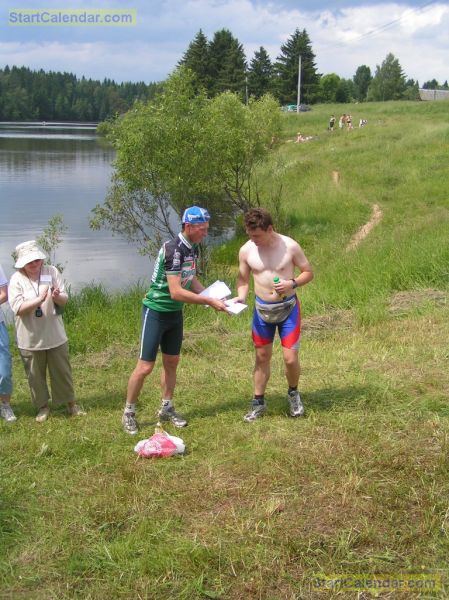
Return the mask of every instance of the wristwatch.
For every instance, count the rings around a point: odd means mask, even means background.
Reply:
[[[296,289],[298,286],[298,284],[295,279],[291,279],[293,286],[292,284],[292,289]]]

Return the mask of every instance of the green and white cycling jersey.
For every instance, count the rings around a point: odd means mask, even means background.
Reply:
[[[163,312],[169,312],[182,310],[183,306],[183,302],[173,300],[170,295],[167,279],[167,275],[180,275],[181,279],[181,286],[185,289],[190,289],[193,277],[196,275],[196,263],[198,255],[197,245],[190,243],[180,232],[176,238],[164,243],[159,252],[155,264],[150,287],[143,301],[145,306],[156,311]]]

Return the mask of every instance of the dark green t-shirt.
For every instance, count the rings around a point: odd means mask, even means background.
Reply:
[[[170,295],[167,279],[167,275],[179,275],[181,278],[181,286],[186,289],[190,289],[193,277],[196,275],[196,262],[198,255],[197,246],[190,243],[180,232],[176,238],[164,243],[159,252],[155,264],[150,287],[142,303],[150,309],[161,312],[169,312],[182,310],[183,302],[173,300]]]

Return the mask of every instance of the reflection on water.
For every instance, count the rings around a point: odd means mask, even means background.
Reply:
[[[41,133],[37,134],[31,134],[18,132],[14,133],[12,132],[7,134],[0,131],[0,138],[19,139],[32,139],[37,137],[42,140],[46,139],[51,140],[60,139],[81,140],[85,141],[87,139],[96,140],[95,136],[80,136],[69,134],[47,135]]]
[[[0,124],[0,261],[9,276],[13,271],[11,252],[19,242],[37,237],[54,214],[61,214],[67,229],[63,242],[57,251],[56,261],[65,265],[64,274],[75,290],[94,281],[115,289],[132,284],[140,280],[146,285],[151,274],[151,259],[140,256],[132,245],[106,231],[94,232],[89,229],[90,212],[95,205],[103,202],[109,186],[114,156],[113,150],[104,146],[96,137],[94,128],[86,126],[46,125],[39,124],[32,126]]]

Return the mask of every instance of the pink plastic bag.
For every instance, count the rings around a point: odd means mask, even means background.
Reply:
[[[181,439],[163,432],[164,433],[156,433],[148,439],[138,442],[134,449],[138,455],[146,458],[159,457],[165,457],[184,452],[185,446]]]

